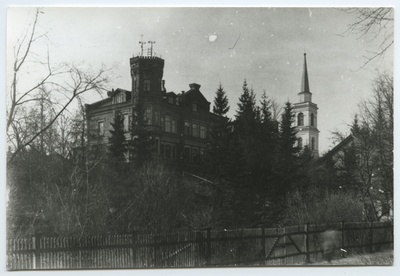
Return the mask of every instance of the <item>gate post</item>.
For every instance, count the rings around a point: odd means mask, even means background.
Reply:
[[[40,240],[41,236],[42,235],[38,234],[33,237],[33,241],[34,257],[34,261],[33,266],[34,264],[34,269],[41,269],[40,260]]]

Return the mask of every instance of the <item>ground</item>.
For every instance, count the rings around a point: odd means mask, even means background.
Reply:
[[[313,263],[310,265],[339,265],[341,266],[352,265],[356,266],[361,265],[368,265],[372,266],[379,265],[383,266],[388,265],[393,265],[393,250],[389,250],[391,251],[375,252],[377,253],[358,255],[352,255],[345,258],[338,259],[334,259],[331,263],[324,261]]]

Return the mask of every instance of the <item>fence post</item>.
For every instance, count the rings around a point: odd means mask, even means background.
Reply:
[[[207,228],[207,238],[206,236],[207,242],[207,257],[206,255],[207,261],[208,266],[211,262],[211,228]]]
[[[344,246],[345,248],[344,241],[344,223],[346,222],[342,221],[340,222],[341,238],[341,245],[340,243],[341,249],[345,249]]]
[[[310,263],[309,245],[309,222],[307,222],[305,226],[305,249],[306,259],[306,263]]]
[[[372,254],[373,250],[373,221],[371,221],[370,224],[370,251]]]
[[[33,241],[34,257],[34,268],[32,269],[41,269],[40,260],[40,240],[41,236],[42,235],[38,234],[33,237]]]
[[[266,259],[265,261],[266,257],[266,253],[265,240],[265,227],[263,226],[261,230],[262,230],[261,246],[261,248],[262,252],[261,252],[264,263],[265,265]]]

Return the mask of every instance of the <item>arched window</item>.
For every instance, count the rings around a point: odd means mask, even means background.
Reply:
[[[297,125],[299,126],[303,126],[304,124],[304,117],[303,113],[299,113],[297,117]]]
[[[311,149],[314,150],[315,150],[315,139],[316,138],[312,137],[311,144]]]
[[[298,138],[298,148],[300,148],[300,150],[303,146],[303,142],[302,138]]]
[[[311,126],[314,126],[314,115],[315,114],[311,113]]]

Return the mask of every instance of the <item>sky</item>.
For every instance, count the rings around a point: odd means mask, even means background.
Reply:
[[[53,62],[68,62],[89,64],[97,68],[102,62],[109,67],[116,66],[109,87],[130,89],[129,58],[140,51],[138,42],[142,33],[145,41],[155,40],[154,50],[165,59],[164,79],[168,90],[177,92],[188,89],[188,83],[196,82],[202,85],[201,90],[211,103],[220,81],[227,92],[231,105],[230,117],[234,114],[244,77],[259,97],[264,89],[270,97],[282,103],[288,100],[296,102],[301,83],[303,54],[306,50],[310,84],[313,100],[319,106],[320,153],[332,148],[331,131],[338,130],[346,132],[361,100],[370,98],[371,85],[378,72],[391,71],[393,66],[393,49],[383,58],[358,71],[364,61],[363,57],[367,52],[376,50],[377,41],[361,39],[354,35],[342,35],[354,18],[335,9],[308,8],[298,9],[245,9],[241,8],[193,9],[130,9],[125,6],[254,6],[301,6],[305,7],[324,6],[399,6],[398,0],[341,0],[328,1],[310,0],[259,0],[220,0],[183,1],[179,0],[34,0],[4,0],[0,2],[1,51],[6,59],[0,58],[0,84],[6,84],[9,68],[5,62],[13,59],[12,48],[16,40],[33,18],[34,9],[10,8],[11,5],[80,6],[105,6],[103,10],[65,8],[61,9],[45,8],[39,20],[40,31],[48,33],[48,43],[36,45],[35,51],[43,54],[48,45]],[[322,267],[310,269],[294,269],[268,268],[268,272],[278,275],[324,275],[348,274],[348,267],[329,269]],[[385,268],[375,267],[351,268],[353,275],[398,275],[399,265],[397,253],[394,266]],[[230,275],[242,275],[243,271],[263,275],[267,272],[262,269],[242,270],[230,270],[220,269],[211,271],[211,275],[226,273]],[[1,252],[0,266],[5,268],[5,232],[3,227],[0,242]],[[5,181],[5,146],[1,152],[3,184]],[[84,100],[90,104],[101,98],[91,92]],[[399,130],[396,110],[400,102],[395,96],[395,132]],[[5,221],[5,204],[0,204],[0,217]],[[196,269],[189,272],[194,275],[202,275],[205,271]],[[173,270],[174,274],[187,275],[187,270]],[[398,76],[399,58],[396,50],[396,71]],[[6,110],[5,101],[0,101],[0,109]],[[134,272],[148,275],[152,273],[144,270]],[[108,275],[109,272],[96,271],[95,274]],[[126,7],[118,9],[108,9],[117,5]],[[23,81],[35,81],[28,75]],[[5,130],[5,117],[0,124]],[[395,89],[399,86],[395,73]],[[395,153],[395,164],[399,164],[399,159]],[[5,145],[5,134],[0,140]],[[399,249],[399,243],[395,243],[395,250]],[[395,142],[395,152],[400,149]],[[396,43],[400,36],[396,31]],[[65,270],[60,274],[69,275]],[[395,173],[395,183],[399,174]],[[394,193],[398,195],[397,185]],[[398,209],[395,204],[395,215]]]
[[[202,93],[211,103],[220,82],[226,92],[231,106],[229,116],[234,117],[244,78],[260,100],[263,90],[271,98],[283,105],[286,101],[297,102],[300,89],[303,64],[303,53],[307,53],[307,60],[310,88],[313,95],[313,102],[318,105],[318,121],[320,154],[333,147],[332,131],[348,132],[359,103],[371,96],[371,86],[378,73],[393,72],[393,50],[388,51],[385,56],[360,69],[369,51],[377,51],[380,40],[345,33],[349,24],[357,20],[354,16],[336,8],[230,8],[226,7],[212,8],[92,8],[45,7],[39,17],[37,33],[46,33],[47,39],[39,40],[32,50],[39,56],[45,56],[48,47],[53,64],[64,62],[99,68],[101,64],[113,69],[110,75],[109,89],[121,88],[130,90],[129,58],[140,53],[141,34],[144,41],[155,41],[154,52],[165,60],[164,75],[167,90],[177,92],[189,90],[189,84],[194,82],[200,84]],[[7,19],[7,61],[13,61],[13,46],[32,20],[35,8],[8,8]],[[25,74],[27,83],[35,81],[41,71],[31,64]],[[96,93],[87,93],[84,101],[89,104],[102,99]]]

